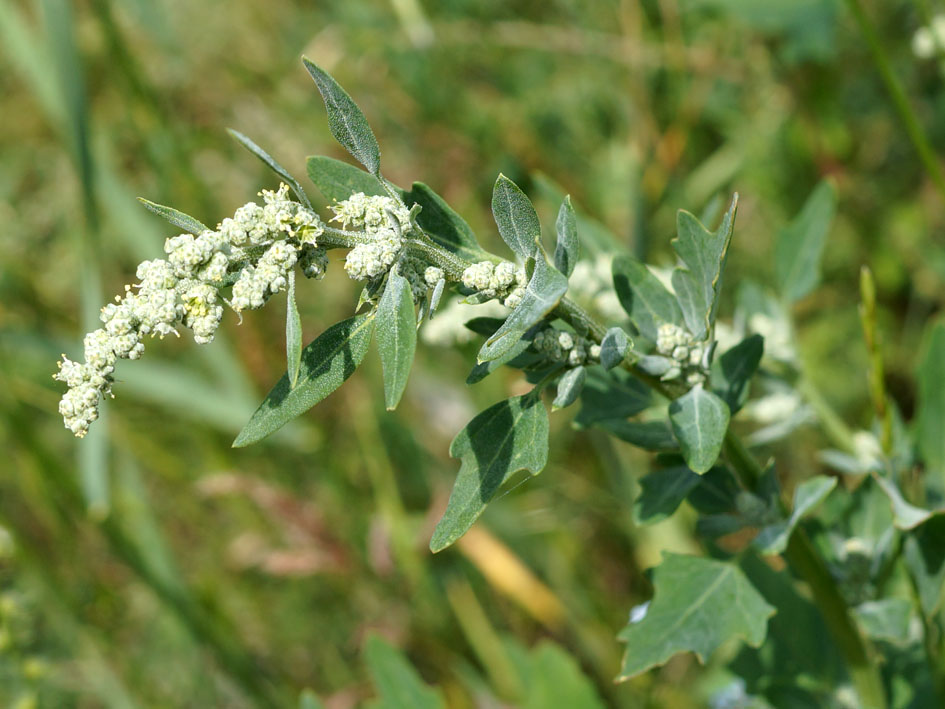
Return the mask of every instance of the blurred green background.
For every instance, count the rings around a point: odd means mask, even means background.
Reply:
[[[50,379],[61,351],[75,357],[102,304],[132,279],[137,262],[160,256],[163,239],[175,231],[134,201],[139,194],[214,224],[275,180],[224,132],[230,126],[250,136],[301,178],[307,154],[344,155],[329,134],[321,101],[298,59],[304,53],[332,73],[361,105],[381,143],[386,176],[401,184],[424,180],[466,217],[487,247],[500,248],[488,208],[495,175],[504,171],[538,202],[550,226],[556,191],[567,192],[627,249],[667,266],[676,209],[700,212],[718,196],[742,195],[727,279],[727,303],[743,280],[771,281],[773,240],[823,176],[839,188],[839,212],[824,255],[824,285],[796,309],[796,345],[809,375],[855,428],[870,424],[856,285],[860,264],[870,264],[877,278],[890,392],[907,418],[915,395],[912,375],[924,324],[945,302],[945,202],[898,117],[865,36],[844,3],[827,0],[354,0],[332,3],[152,0],[0,0],[0,440],[5,461],[0,483],[0,705],[54,707],[289,706],[306,686],[339,709],[373,695],[360,650],[372,631],[404,650],[425,681],[441,685],[451,707],[515,705],[522,689],[506,658],[548,637],[569,652],[608,706],[705,707],[737,646],[704,668],[688,656],[624,685],[614,686],[621,649],[614,636],[650,591],[645,573],[663,550],[696,551],[688,510],[655,527],[636,528],[629,509],[648,458],[596,432],[574,432],[565,413],[554,415],[550,465],[539,478],[490,507],[481,524],[456,548],[432,557],[426,547],[459,465],[446,456],[450,439],[475,412],[522,386],[518,373],[503,373],[469,389],[462,384],[476,348],[422,350],[402,407],[385,414],[376,355],[335,395],[273,439],[250,449],[231,450],[231,440],[284,369],[284,298],[242,320],[228,314],[218,339],[206,348],[176,337],[150,343],[143,361],[118,366],[115,400],[87,440],[75,441],[55,413],[62,388]],[[945,147],[943,64],[913,53],[913,36],[943,6],[935,0],[863,2],[880,47],[933,149]],[[358,287],[343,276],[336,260],[325,282],[299,284],[299,302],[307,341],[352,310]],[[824,439],[808,426],[783,451],[786,468],[807,476]]]

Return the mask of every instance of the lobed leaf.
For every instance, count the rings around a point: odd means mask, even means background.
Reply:
[[[524,469],[535,475],[543,469],[547,461],[549,424],[548,415],[538,396],[534,392],[500,402],[480,413],[455,437],[450,448],[450,456],[461,459],[461,467],[444,515],[437,525],[429,547],[436,553],[452,544],[467,531],[482,513],[499,488],[515,473]]]
[[[707,338],[715,319],[723,270],[732,235],[738,198],[736,194],[717,231],[711,233],[690,213],[680,209],[677,218],[677,237],[671,242],[684,265],[675,269],[672,275],[672,284],[688,329],[697,340],[703,340]]]
[[[753,647],[760,646],[765,639],[768,619],[776,610],[769,605],[735,564],[704,558],[667,553],[654,573],[654,596],[642,619],[627,625],[618,636],[628,644],[617,681],[625,681],[652,667],[663,664],[677,653],[691,651],[702,662],[721,645],[733,637],[740,637]]]
[[[378,325],[376,329],[376,335],[384,377],[385,401],[388,410],[395,409],[405,389],[415,353],[417,336],[416,329],[416,316],[411,286],[409,282],[394,269],[390,272],[385,290],[378,305],[377,311]]]
[[[684,395],[671,402],[669,409],[670,422],[686,463],[694,472],[702,474],[708,471],[718,459],[729,422],[730,414],[727,404],[716,395],[704,389],[702,385],[697,385]]]
[[[230,135],[258,158],[290,186],[302,204],[311,209],[312,206],[307,196],[299,182],[280,164],[265,151],[249,138],[243,134],[233,129],[227,129]]]
[[[580,249],[575,212],[571,203],[570,196],[566,196],[559,210],[556,222],[557,241],[554,256],[554,262],[555,268],[566,276],[570,277],[580,257]]]
[[[347,319],[330,327],[302,350],[298,381],[294,389],[290,387],[288,374],[284,375],[273,388],[234,441],[233,447],[243,447],[263,439],[331,394],[357,369],[368,349],[374,324],[374,312]]]
[[[663,285],[644,263],[628,255],[619,255],[612,261],[612,272],[616,294],[622,306],[630,317],[632,323],[643,336],[653,342],[657,340],[659,326],[663,324],[681,324],[683,320],[682,313],[675,297]]]
[[[332,158],[324,156],[309,156],[306,162],[307,172],[310,179],[328,201],[342,201],[356,193],[361,192],[368,196],[377,195],[386,195],[386,191],[380,181],[374,176],[348,163]]]
[[[531,202],[521,189],[504,175],[500,174],[494,186],[492,205],[493,214],[501,237],[522,262],[535,255],[535,251],[541,247],[541,231],[538,216]]]
[[[162,217],[172,224],[192,234],[198,235],[210,229],[198,220],[188,215],[173,208],[152,202],[144,198],[138,197],[138,201],[142,203],[148,210]]]
[[[764,349],[764,338],[757,333],[748,337],[724,353],[712,365],[712,382],[713,388],[727,404],[733,415],[742,408],[748,399],[751,379],[757,370],[762,358]]]
[[[379,177],[380,157],[380,150],[376,139],[363,113],[347,92],[328,73],[303,56],[303,64],[315,82],[326,106],[330,131],[342,146],[374,175]]]
[[[820,282],[820,263],[826,237],[836,211],[836,191],[829,181],[824,180],[816,187],[795,219],[780,233],[775,246],[775,275],[779,290],[787,302],[795,302],[812,291]]]
[[[685,466],[677,466],[651,472],[640,479],[641,491],[633,507],[635,521],[640,524],[653,524],[671,516],[690,492],[701,482],[702,478]]]
[[[293,269],[288,275],[287,311],[286,318],[286,346],[287,366],[290,388],[294,389],[297,383],[301,363],[302,347],[302,333],[301,322],[295,295],[295,273]]]

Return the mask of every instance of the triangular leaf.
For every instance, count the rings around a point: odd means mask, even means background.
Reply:
[[[557,270],[566,276],[570,277],[580,257],[580,242],[578,236],[575,212],[571,203],[570,196],[566,196],[560,208],[556,222],[557,241],[554,256],[554,264]]]
[[[271,169],[277,175],[282,179],[291,187],[301,203],[310,209],[313,207],[299,182],[280,164],[265,151],[249,138],[243,134],[233,129],[228,129],[229,134],[233,137]]]
[[[383,370],[386,408],[393,411],[399,402],[407,383],[416,348],[416,317],[412,291],[410,283],[394,269],[390,273],[385,290],[378,304],[376,336]]]
[[[650,270],[644,263],[628,255],[619,255],[612,261],[612,271],[615,289],[618,299],[634,325],[644,337],[653,342],[657,340],[659,326],[663,324],[681,324],[683,320],[682,314],[676,299]]]
[[[461,459],[461,467],[444,515],[437,526],[430,544],[431,551],[437,552],[452,544],[467,531],[481,514],[498,489],[515,473],[524,469],[535,475],[543,469],[547,461],[549,424],[547,412],[537,395],[530,393],[497,403],[476,416],[454,439],[450,448],[450,456]]]
[[[500,174],[494,186],[492,205],[493,214],[501,237],[522,262],[533,256],[540,245],[541,231],[538,216],[531,202],[518,186],[504,175]]]
[[[715,650],[732,637],[741,637],[751,646],[759,646],[765,639],[768,619],[775,611],[756,590],[738,567],[733,564],[704,558],[667,553],[654,573],[654,597],[643,618],[626,626],[618,636],[628,644],[618,681],[626,680],[667,661],[677,653],[692,651],[702,663]]]
[[[292,419],[300,415],[321,401],[338,388],[358,367],[369,347],[374,323],[374,312],[347,319],[330,327],[303,350],[297,384],[294,389],[290,387],[288,374],[284,375],[270,392],[233,443],[233,447],[243,447],[263,439]]]
[[[369,196],[387,194],[383,186],[377,178],[357,167],[345,162],[325,156],[309,156],[306,162],[308,176],[328,201],[342,201],[354,194],[360,192]]]
[[[671,516],[686,497],[703,479],[684,466],[677,466],[652,472],[640,479],[641,491],[633,507],[635,521],[640,524],[653,524]]]
[[[820,261],[826,238],[836,210],[836,193],[830,181],[822,181],[811,194],[799,214],[780,234],[775,246],[775,273],[779,290],[787,302],[794,302],[805,296],[816,287],[820,280]]]
[[[162,217],[172,224],[192,234],[198,235],[210,229],[198,220],[188,215],[173,208],[158,204],[150,201],[144,198],[139,197],[138,200],[150,211]]]
[[[344,89],[328,73],[303,56],[303,64],[315,82],[323,98],[328,115],[329,128],[335,139],[375,176],[379,176],[380,150],[376,139],[362,111]]]
[[[684,395],[672,401],[669,408],[670,422],[687,464],[695,472],[701,474],[707,472],[717,461],[729,423],[730,413],[727,404],[714,394],[697,385]]]

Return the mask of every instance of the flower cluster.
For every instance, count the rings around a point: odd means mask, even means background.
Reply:
[[[658,328],[656,347],[659,354],[674,360],[676,366],[671,370],[673,374],[685,373],[688,384],[696,384],[705,380],[702,364],[705,352],[703,345],[695,342],[690,334],[683,328],[674,324],[664,323]],[[673,378],[665,374],[664,379]]]
[[[101,310],[102,327],[84,337],[84,362],[73,361],[64,355],[54,378],[69,386],[58,406],[66,427],[79,437],[86,435],[91,422],[97,419],[101,395],[110,395],[116,359],[138,359],[144,352],[144,335],[164,337],[182,326],[192,329],[196,343],[211,342],[222,318],[224,301],[236,311],[261,307],[271,295],[286,288],[289,270],[301,259],[305,275],[317,278],[323,276],[327,259],[315,241],[324,228],[317,214],[288,198],[288,188],[284,184],[276,191],[262,191],[263,204],[247,203],[213,229],[196,235],[184,234],[167,239],[164,248],[168,259],[144,261],[135,272],[139,282]],[[219,291],[234,277],[231,300],[227,302]]]
[[[404,233],[411,229],[410,213],[402,203],[392,197],[382,196],[368,196],[363,193],[357,193],[331,207],[335,215],[331,220],[340,222],[343,227],[362,228],[369,241],[357,245],[348,252],[344,269],[350,277],[356,280],[365,280],[377,278],[386,274],[401,255],[404,247]]]
[[[600,353],[600,346],[590,342],[585,338],[553,327],[549,327],[538,332],[532,342],[533,348],[555,362],[564,362],[569,366],[574,367],[593,362],[599,361]]]
[[[520,267],[511,262],[503,261],[497,264],[490,261],[482,261],[473,264],[465,269],[462,275],[462,284],[488,299],[496,298],[508,307],[513,309],[521,302],[527,282],[527,276],[524,267]]]

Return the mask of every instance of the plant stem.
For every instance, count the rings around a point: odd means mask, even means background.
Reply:
[[[845,0],[859,26],[862,34],[872,54],[875,65],[914,147],[921,161],[943,198],[945,198],[945,176],[925,131],[907,97],[902,85],[893,71],[891,63],[874,25],[865,12],[859,0]]]

